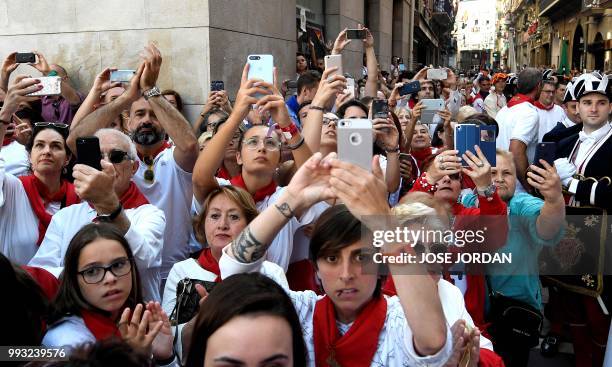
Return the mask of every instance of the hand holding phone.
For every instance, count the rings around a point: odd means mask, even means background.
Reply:
[[[100,148],[99,139],[94,136],[85,137],[77,138],[76,142],[77,152],[77,163],[87,165],[101,171],[102,170],[101,163],[102,158]]]
[[[388,101],[385,99],[378,99],[373,101],[372,106],[372,118],[375,119],[387,119],[389,116],[389,110]]]
[[[434,116],[440,111],[444,110],[444,99],[424,99],[420,102],[422,102],[423,108],[421,111],[421,116],[420,120],[422,124],[433,124]]]
[[[420,81],[416,80],[418,81],[408,82],[410,83],[404,83],[400,89],[399,90],[399,94],[400,96],[404,96],[410,94],[418,93],[418,90],[419,92],[421,88],[420,84]]]
[[[427,79],[432,80],[444,80],[448,78],[448,74],[446,69],[428,69],[427,72]]]
[[[36,57],[34,53],[30,52],[31,53],[16,53],[15,56],[15,63],[36,63]]]
[[[543,168],[543,166],[540,162],[540,159],[546,161],[549,165],[554,166],[554,163],[556,155],[556,142],[541,142],[536,145],[536,149],[535,156],[533,164],[538,167]]]
[[[111,71],[110,76],[110,80],[111,82],[115,82],[128,83],[135,74],[137,70],[133,70],[125,69],[123,70],[115,70]]]
[[[59,95],[61,92],[61,78],[58,76],[52,76],[48,77],[30,78],[23,79],[29,81],[35,79],[41,80],[38,84],[44,86],[41,90],[28,94],[28,96],[40,96]]]
[[[367,33],[365,29],[347,29],[346,34],[347,39],[365,40],[367,36]]]
[[[249,65],[249,69],[247,78],[248,80],[255,79],[259,79],[269,84],[274,84],[274,60],[272,55],[249,55],[247,58],[247,62]],[[263,97],[262,93],[258,93],[254,96],[257,98]]]
[[[225,90],[223,81],[212,81],[210,85],[210,91],[220,91]]]
[[[334,76],[335,75],[343,75],[342,55],[327,55],[324,57],[325,69],[333,68],[331,67],[337,67],[337,70],[328,74],[328,79]]]
[[[343,161],[349,162],[357,165],[371,172],[371,165],[373,153],[373,140],[372,121],[368,119],[343,119],[338,121],[337,134],[338,158]]]

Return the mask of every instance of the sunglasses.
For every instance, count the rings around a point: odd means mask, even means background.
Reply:
[[[107,153],[104,153],[103,156],[107,157],[110,162],[114,164],[118,164],[124,161],[125,160],[131,160],[131,158],[127,152],[117,149],[113,149]]]
[[[39,128],[53,128],[65,130],[68,130],[69,126],[69,125],[63,123],[53,122],[36,122],[35,124],[34,122],[34,127]]]
[[[147,168],[144,173],[144,179],[147,183],[151,183],[155,180],[155,175],[153,169],[153,160],[149,157],[144,157],[143,161],[147,166]]]

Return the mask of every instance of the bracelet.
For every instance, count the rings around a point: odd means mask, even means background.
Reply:
[[[284,127],[280,127],[281,131],[290,133],[291,137],[299,133],[299,131],[295,123],[291,122],[292,123],[288,126]]]
[[[424,175],[421,175],[417,180],[418,183],[428,192],[433,194],[433,193],[437,191],[438,187],[437,184],[430,184],[426,179]]]
[[[295,150],[299,148],[303,145],[305,141],[304,137],[300,135],[300,139],[296,144],[292,145],[288,144],[287,147],[291,150]]]
[[[384,151],[387,153],[398,153],[400,152],[400,148],[399,144],[394,148],[389,150],[385,149]]]
[[[283,203],[279,205],[275,204],[274,205],[276,208],[285,218],[290,219],[294,217],[295,215],[293,211],[287,203]]]
[[[309,109],[318,110],[324,112],[326,111],[324,107],[322,107],[314,105],[311,105],[310,104]]]

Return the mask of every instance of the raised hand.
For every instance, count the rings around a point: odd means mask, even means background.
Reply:
[[[399,141],[399,133],[392,119],[389,117],[386,119],[373,119],[373,129],[375,133],[376,137],[376,141],[379,146],[386,151],[390,151],[398,147]]]
[[[315,105],[320,107],[327,106],[333,97],[338,95],[343,92],[346,88],[346,78],[341,75],[332,75],[330,78],[330,74],[337,71],[338,67],[332,67],[325,70],[322,75],[320,83],[314,98],[312,102]]]
[[[16,123],[13,137],[16,141],[25,146],[29,143],[32,136],[32,130],[31,126],[28,122],[24,122],[15,115],[13,115],[13,119]]]
[[[461,159],[457,156],[458,152],[457,150],[445,150],[435,157],[434,161],[429,167],[427,171],[426,176],[428,183],[433,185],[445,176],[455,174],[461,172]]]
[[[102,167],[102,171],[86,165],[80,164],[75,165],[73,169],[74,185],[76,193],[82,200],[90,202],[98,212],[111,212],[118,206],[119,200],[114,190],[114,184],[116,172],[112,163],[102,160],[101,163]]]
[[[20,65],[16,63],[16,56],[17,52],[12,52],[14,53],[9,54],[4,61],[0,70],[0,89],[5,91],[8,89],[8,85],[10,74]]]
[[[467,163],[470,169],[462,168],[462,172],[470,177],[473,181],[477,189],[484,190],[491,185],[492,181],[491,166],[490,164],[478,146],[474,146],[477,154],[476,156],[470,151],[466,151],[466,153],[462,155],[463,160]]]
[[[142,75],[140,79],[140,87],[142,91],[146,91],[152,88],[156,85],[158,78],[162,62],[162,58],[160,50],[151,42],[144,49],[140,54],[143,60],[144,65],[144,69]]]
[[[147,310],[143,312],[144,308],[142,304],[138,304],[132,313],[130,308],[126,308],[122,313],[118,327],[124,341],[134,349],[146,355],[151,355],[153,341],[163,326],[163,321],[159,321],[152,326],[150,322],[151,312]]]
[[[0,120],[6,121],[10,121],[13,114],[18,110],[20,103],[35,101],[40,97],[32,96],[26,96],[29,94],[40,90],[44,87],[40,84],[40,80],[35,78],[31,79],[26,79],[30,77],[23,75],[18,75],[15,79],[13,84],[9,87],[5,97],[3,107],[0,111]]]
[[[317,152],[308,159],[298,170],[294,175],[286,189],[292,197],[298,199],[301,207],[308,208],[318,202],[334,198],[334,192],[331,190],[329,182],[330,178],[331,162],[335,156],[334,152],[324,158],[320,152]]]
[[[546,202],[547,201],[554,202],[557,200],[563,200],[562,191],[561,180],[554,166],[549,165],[546,161],[540,159],[540,164],[542,164],[543,168],[533,165],[530,166],[530,171],[527,172],[527,181],[530,185],[538,190]]]
[[[151,316],[149,319],[149,329],[153,329],[161,322],[162,326],[152,342],[152,354],[156,360],[167,360],[173,355],[173,335],[170,322],[168,316],[162,308],[159,302],[153,302],[149,301],[146,306],[147,311],[149,311]]]
[[[98,93],[103,93],[112,88],[121,86],[121,82],[110,82],[110,76],[111,72],[117,70],[116,68],[106,68],[97,75],[94,81],[92,88]]]
[[[36,63],[29,63],[27,64],[33,67],[43,74],[43,76],[47,76],[51,70],[49,65],[46,59],[43,54],[37,51],[33,51],[33,53],[37,56],[38,60]]]
[[[267,83],[259,79],[248,79],[248,74],[250,65],[246,63],[242,74],[240,88],[237,93],[233,111],[235,113],[239,113],[242,120],[246,117],[252,105],[255,105],[258,101],[257,94],[268,95],[273,93],[271,90],[266,88]]]
[[[332,51],[331,54],[333,55],[337,54],[341,54],[341,53],[346,46],[351,42],[351,40],[347,38],[346,34],[347,28],[346,28],[340,32],[333,45]]]

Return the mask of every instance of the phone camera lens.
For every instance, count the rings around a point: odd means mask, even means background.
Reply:
[[[351,144],[356,146],[361,144],[362,140],[362,138],[361,134],[357,133],[353,133],[349,135],[349,140]]]

